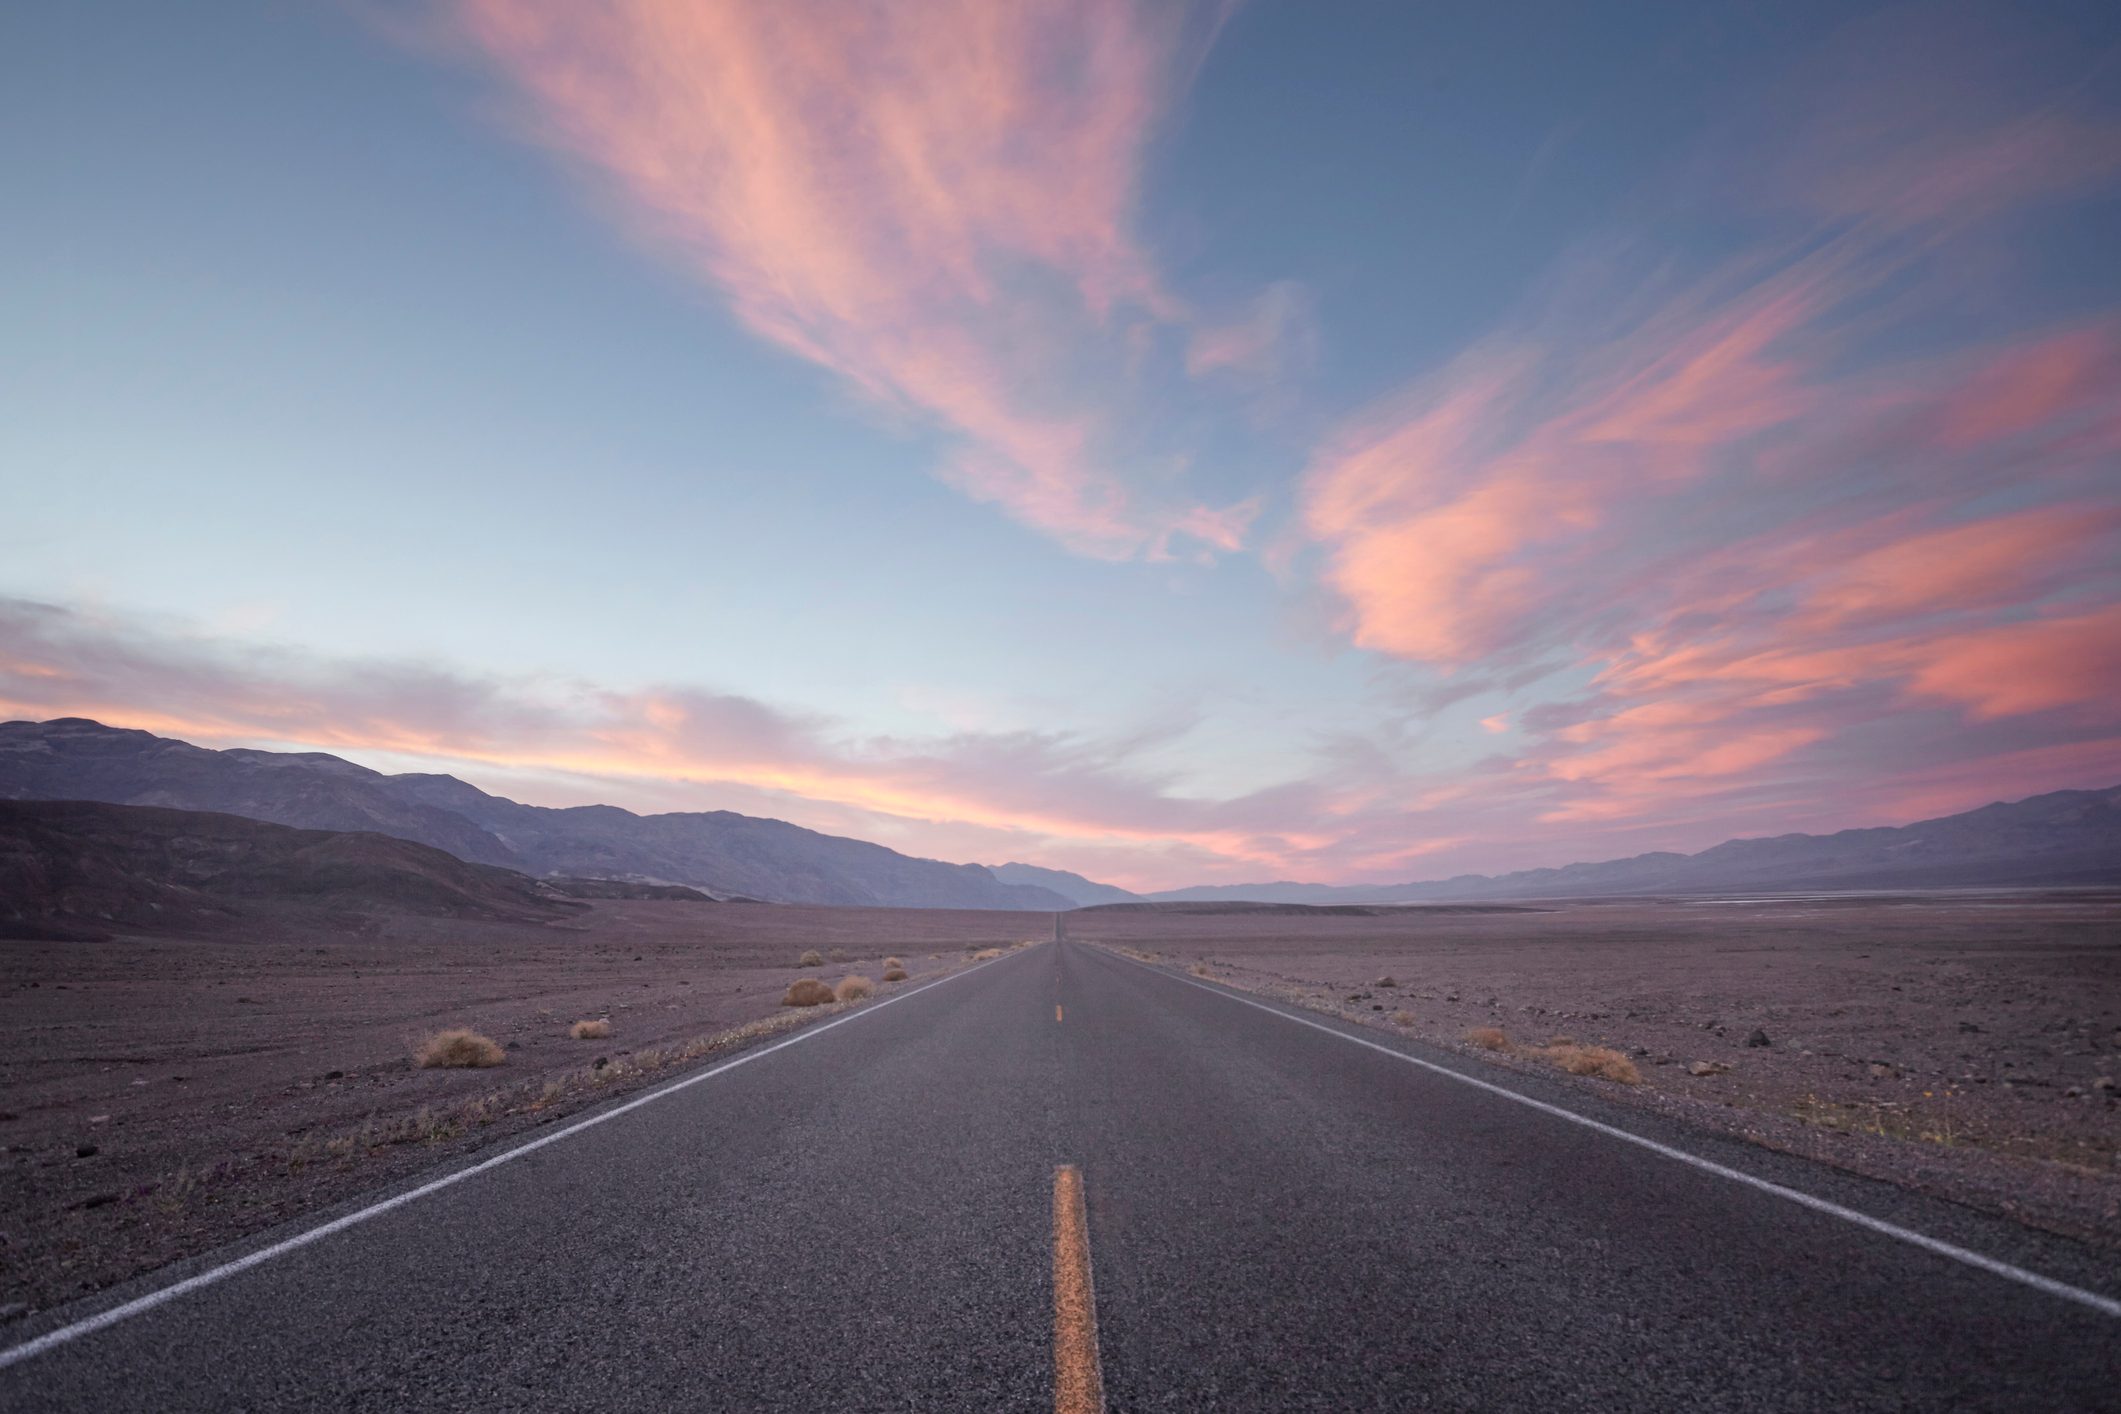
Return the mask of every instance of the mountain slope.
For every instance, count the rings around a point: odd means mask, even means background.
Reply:
[[[1853,829],[1826,835],[1795,834],[1728,841],[1693,855],[1660,852],[1604,862],[1383,886],[1334,886],[1295,883],[1201,886],[1148,895],[1158,901],[1248,900],[1283,903],[1376,903],[1762,890],[1987,887],[2121,883],[2121,786],[2101,790],[2059,791],[1903,826]]]
[[[0,724],[0,799],[68,799],[217,811],[299,828],[369,831],[415,841],[471,861],[546,875],[623,878],[680,885],[774,901],[851,905],[1054,911],[1068,907],[1068,899],[1040,887],[1005,884],[981,867],[912,858],[872,843],[826,835],[784,822],[721,812],[641,816],[609,805],[554,809],[507,801],[447,775],[387,775],[326,754],[207,749],[145,733],[72,718]]]
[[[1085,906],[1135,901],[1140,896],[1119,887],[1094,881],[1073,872],[1014,862],[986,867],[995,877],[1009,884],[1042,887],[1062,896],[1078,906]]]
[[[560,897],[520,872],[468,862],[433,847],[378,834],[297,829],[229,814],[79,801],[0,801],[0,936],[94,936],[113,924],[182,930],[208,928],[253,912],[294,906],[369,914],[386,913],[540,923],[573,916],[584,906]]]

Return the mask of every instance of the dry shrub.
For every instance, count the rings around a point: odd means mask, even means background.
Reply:
[[[904,968],[903,960],[895,956],[888,956],[882,960],[882,965],[886,970]]]
[[[886,983],[903,981],[908,979],[908,973],[901,967],[891,967],[884,972],[882,979]]]
[[[836,1000],[833,989],[818,979],[805,978],[792,983],[785,992],[781,1002],[782,1006],[805,1007],[825,1004]]]
[[[1390,1019],[1393,1024],[1405,1027],[1413,1027],[1417,1022],[1417,1017],[1412,1013],[1405,1010],[1398,1010],[1391,1014]]]
[[[972,952],[969,960],[976,963],[992,960],[1003,955],[1003,949],[996,947],[989,947]]]
[[[842,962],[847,960],[847,955],[844,949],[835,947],[829,950],[828,957],[835,962]]]
[[[1501,1051],[1509,1049],[1510,1043],[1505,1033],[1501,1029],[1492,1027],[1476,1027],[1465,1032],[1465,1039],[1472,1044],[1483,1049],[1494,1051]]]
[[[612,1025],[608,1019],[585,1019],[574,1022],[569,1029],[569,1033],[574,1039],[581,1040],[601,1039],[608,1038],[612,1033]]]
[[[799,958],[798,965],[802,967],[819,967],[823,965],[824,959],[815,949],[804,951]]]
[[[1592,1076],[1628,1085],[1640,1083],[1641,1077],[1636,1067],[1628,1057],[1610,1048],[1572,1044],[1561,1044],[1548,1047],[1542,1054],[1548,1061],[1571,1074]]]
[[[874,986],[868,978],[857,975],[850,975],[841,979],[834,989],[834,998],[842,1002],[854,1001],[870,997]]]
[[[489,1038],[467,1028],[452,1028],[435,1034],[424,1041],[414,1051],[415,1063],[422,1068],[481,1068],[501,1065],[505,1059],[504,1049]]]

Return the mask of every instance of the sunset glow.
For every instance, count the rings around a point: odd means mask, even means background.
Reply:
[[[303,10],[241,40],[152,11],[97,32],[57,7],[26,26],[52,57],[6,137],[22,171],[5,267],[18,344],[0,445],[12,513],[0,562],[0,717],[88,716],[207,744],[328,750],[385,770],[439,769],[531,802],[759,813],[945,860],[1033,861],[1134,888],[1258,880],[1391,881],[1709,846],[1729,836],[1888,823],[2121,778],[2121,116],[2116,22],[2022,8],[1793,10],[1771,37],[1714,6],[1647,46],[1575,17],[1541,43],[1591,60],[1546,80],[1503,21],[1386,7],[1320,35],[1295,6],[1114,0],[871,4],[845,0],[441,0]],[[1284,69],[1333,76],[1335,102],[1301,101]]]

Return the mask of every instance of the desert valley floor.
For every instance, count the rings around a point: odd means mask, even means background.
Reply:
[[[681,901],[598,901],[577,917],[543,926],[415,917],[258,918],[220,936],[0,942],[0,1209],[7,1213],[0,1302],[19,1315],[393,1180],[847,1007],[783,1009],[781,993],[798,976],[881,978],[885,957],[903,958],[911,988],[985,950],[1053,936],[1052,914],[808,908]],[[1670,900],[1342,911],[1124,908],[1067,914],[1068,937],[1459,1052],[1465,1065],[1538,1068],[1556,1040],[1611,1048],[1630,1058],[1640,1082],[1570,1081],[1687,1120],[2121,1249],[2121,895],[2081,892]],[[421,1037],[463,1024],[505,1045],[506,1062],[490,1069],[420,1070],[408,1057]],[[578,1041],[570,1024],[608,1017],[609,1037]]]

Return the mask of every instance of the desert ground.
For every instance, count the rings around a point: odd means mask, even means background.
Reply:
[[[397,916],[295,922],[263,916],[219,935],[170,937],[130,932],[102,942],[0,940],[0,1316],[38,1309],[255,1231],[644,1085],[769,1033],[843,1009],[778,1005],[793,979],[866,976],[881,997],[963,964],[973,951],[1052,935],[1051,915],[598,900],[578,918],[545,925]],[[425,1069],[412,1064],[413,1047],[439,1030],[464,1025],[505,1046],[505,1061],[491,1068]],[[608,1037],[575,1040],[573,1022],[609,1019]],[[902,957],[909,980],[883,983],[885,957]],[[824,955],[822,967],[797,966],[811,948]]]
[[[1459,1050],[1470,1063],[1551,1068],[1554,1042],[1612,1048],[1630,1061],[1634,1084],[1588,1076],[1577,1082],[1702,1125],[2121,1248],[2121,893],[2083,890],[1572,902],[1346,913],[1080,911],[1068,916],[1069,937],[1103,944],[1210,979]]]
[[[599,900],[578,917],[543,925],[397,916],[257,924],[211,936],[0,942],[0,1310],[40,1309],[393,1181],[838,1010],[780,1006],[791,980],[866,975],[882,996],[960,966],[981,949],[1052,936],[1051,915]],[[1563,903],[1376,911],[1080,911],[1067,916],[1067,935],[1201,977],[1343,1016],[1456,1051],[1466,1066],[1552,1068],[1554,1042],[1612,1048],[1638,1079],[1573,1081],[1683,1119],[2121,1249],[2121,894],[2082,892]],[[493,1068],[421,1069],[411,1055],[423,1038],[462,1025],[506,1048]],[[575,1039],[571,1025],[608,1019],[609,1036]],[[883,984],[886,956],[903,958],[909,980]]]

